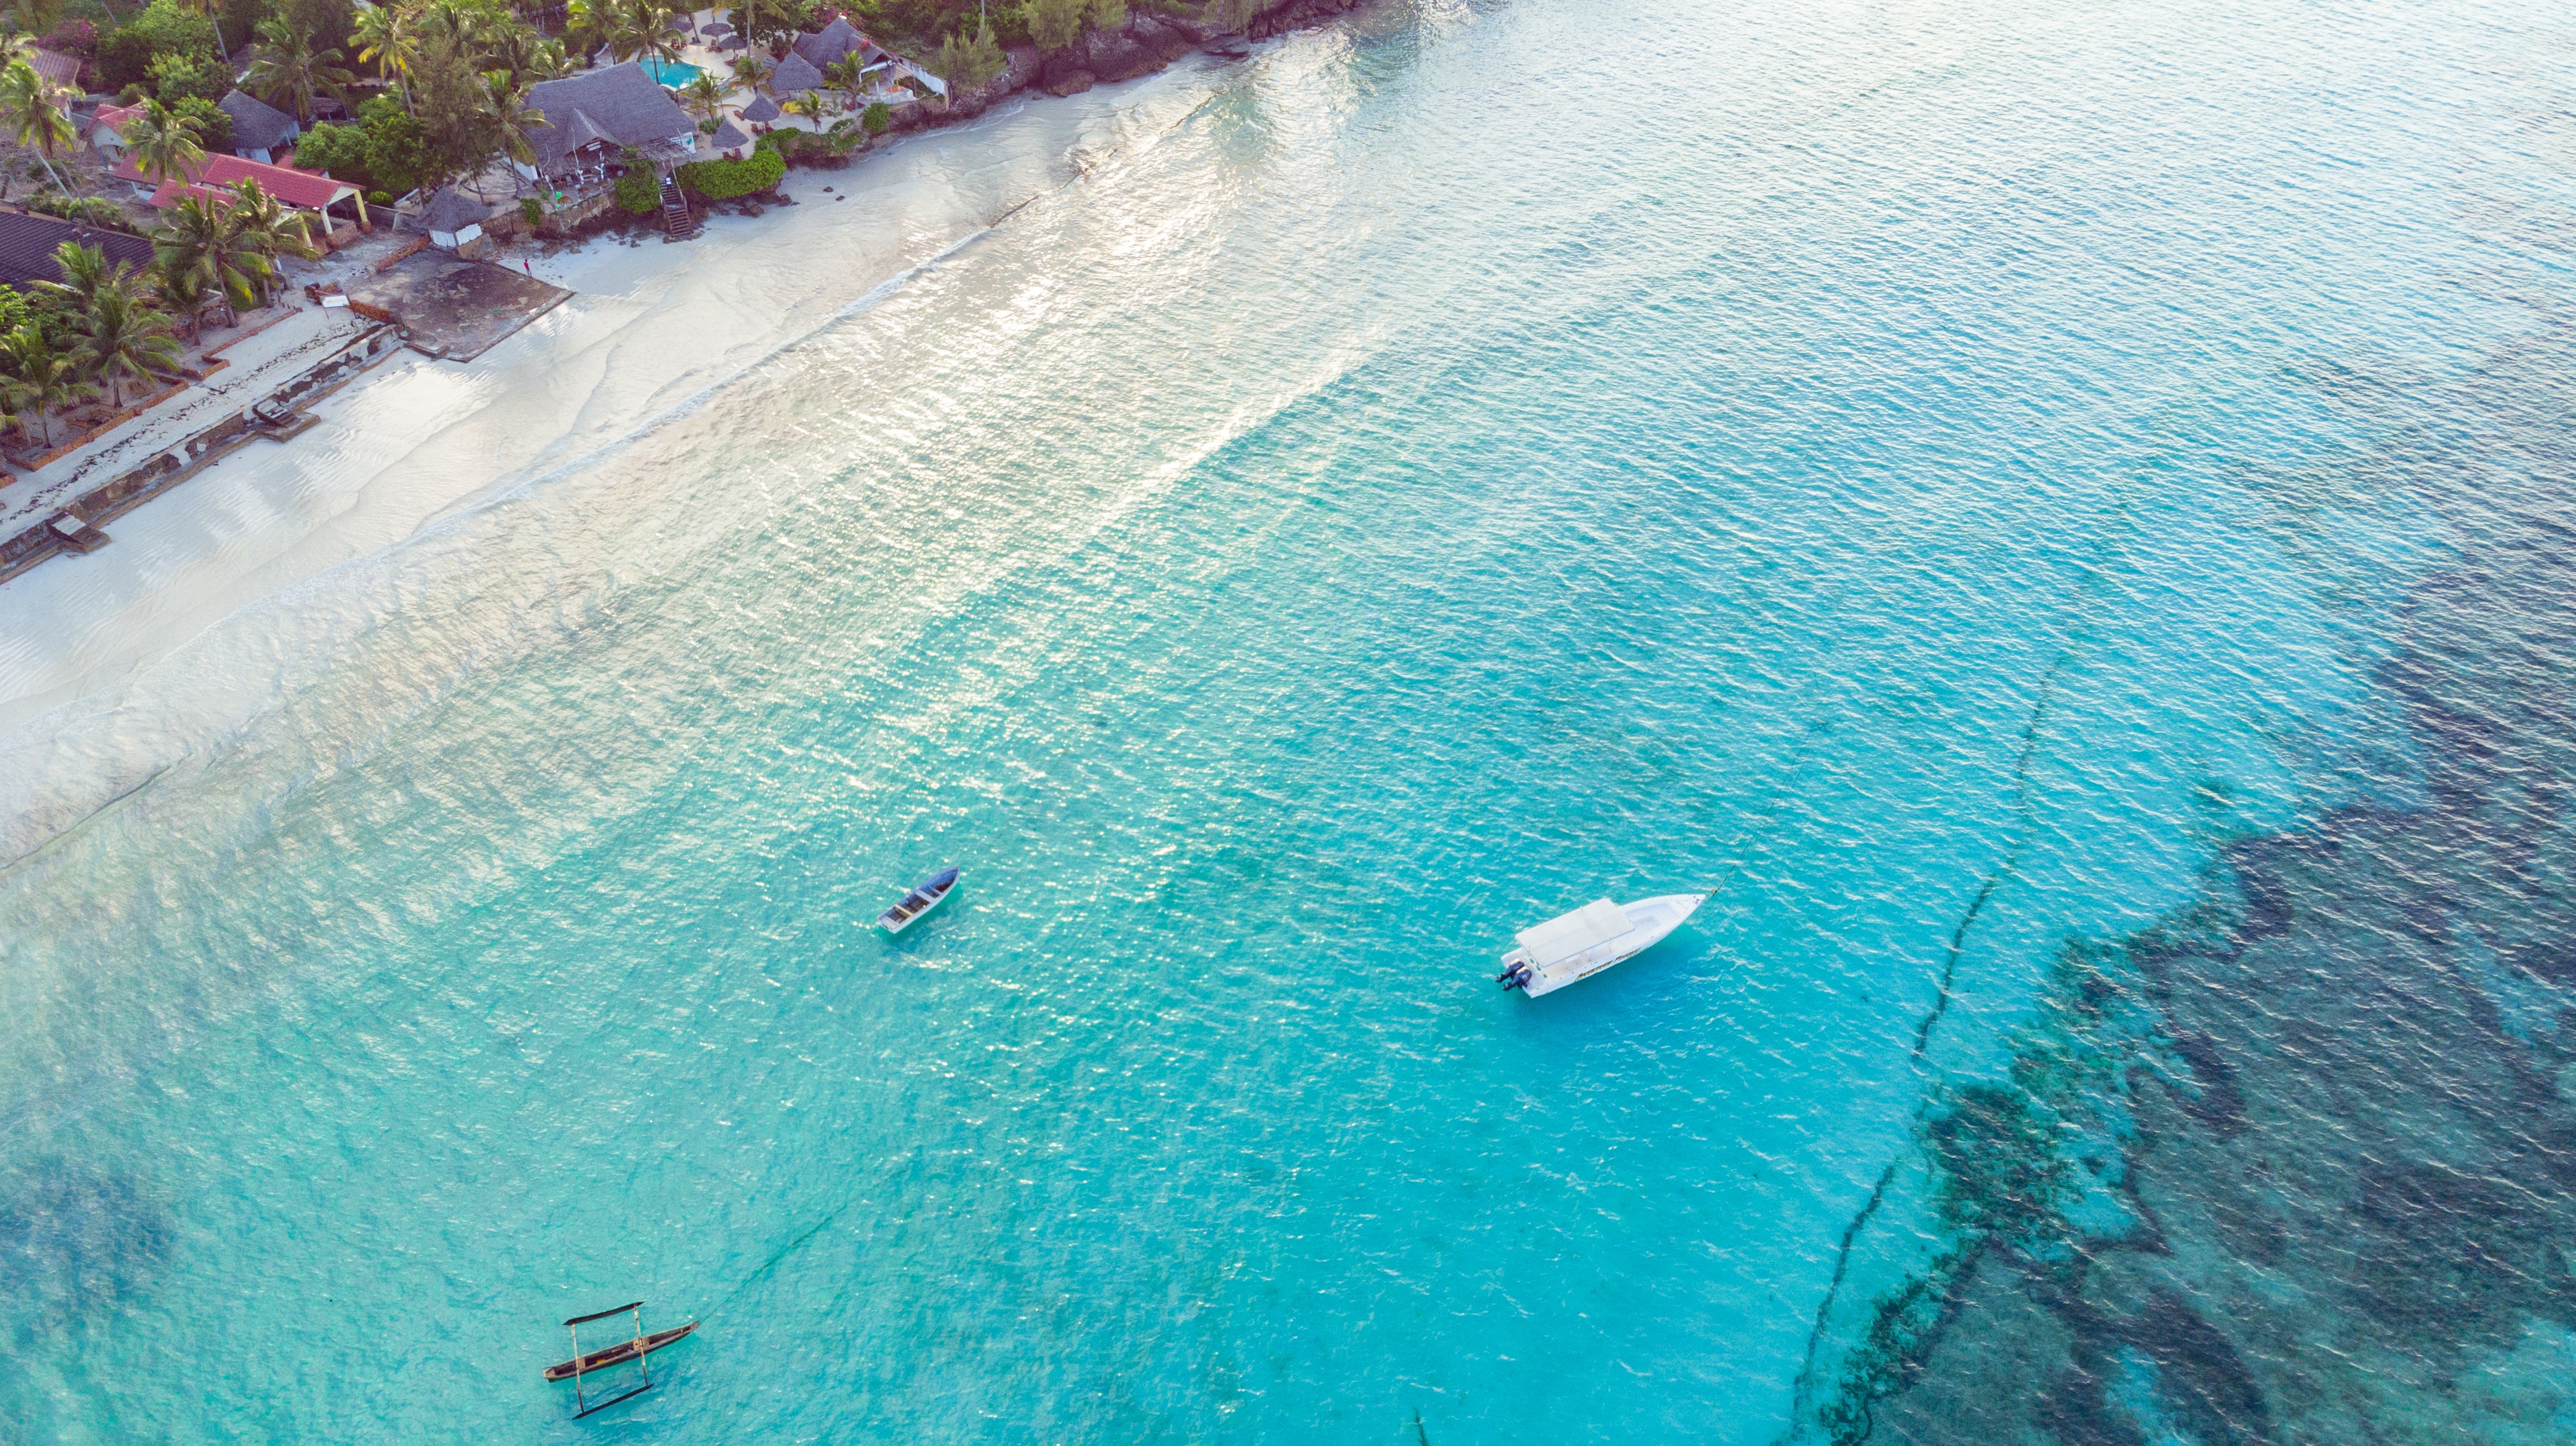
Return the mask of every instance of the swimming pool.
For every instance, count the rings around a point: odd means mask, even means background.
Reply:
[[[685,87],[702,73],[701,68],[683,62],[662,60],[656,57],[639,57],[638,63],[644,73],[661,85],[674,89]]]

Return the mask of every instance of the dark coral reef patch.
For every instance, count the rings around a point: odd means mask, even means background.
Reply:
[[[2453,419],[2404,432],[2384,470],[2451,523],[2462,556],[2397,606],[2379,681],[2402,708],[2422,761],[2417,804],[2343,808],[2290,834],[2229,845],[2204,903],[2119,947],[2069,948],[2041,1017],[2017,1038],[2012,1082],[1951,1089],[1926,1110],[1922,1142],[1951,1242],[1925,1272],[1888,1297],[1804,1425],[1837,1442],[2246,1443],[2554,1439],[2576,1307],[2576,733],[2576,441],[2576,328],[2557,326],[2515,343],[2422,415]],[[2105,1193],[2124,1203],[2108,1214],[2082,1202]]]

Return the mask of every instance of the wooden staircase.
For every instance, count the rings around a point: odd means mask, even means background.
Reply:
[[[690,210],[675,176],[665,172],[662,178],[661,211],[667,239],[676,241],[693,237],[700,228],[700,221]]]

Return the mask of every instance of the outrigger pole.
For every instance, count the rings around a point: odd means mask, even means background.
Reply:
[[[645,1336],[640,1324],[640,1307],[643,1302],[639,1301],[608,1310],[568,1319],[565,1323],[571,1334],[573,1349],[573,1379],[576,1389],[576,1420],[648,1391],[652,1388],[646,1356]],[[622,1313],[632,1313],[634,1327],[633,1358],[643,1375],[643,1383],[595,1404],[586,1404],[582,1382],[584,1359],[578,1340],[578,1325],[613,1316]]]

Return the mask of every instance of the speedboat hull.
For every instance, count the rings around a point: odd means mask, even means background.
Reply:
[[[879,916],[875,924],[891,935],[898,935],[943,904],[955,891],[960,879],[960,871],[952,867],[932,876],[906,894],[904,898]]]
[[[1500,981],[1508,988],[1518,988],[1535,998],[1590,977],[1645,951],[1679,928],[1709,896],[1701,893],[1654,896],[1621,906],[1606,899],[1519,934],[1520,946],[1502,956]]]

